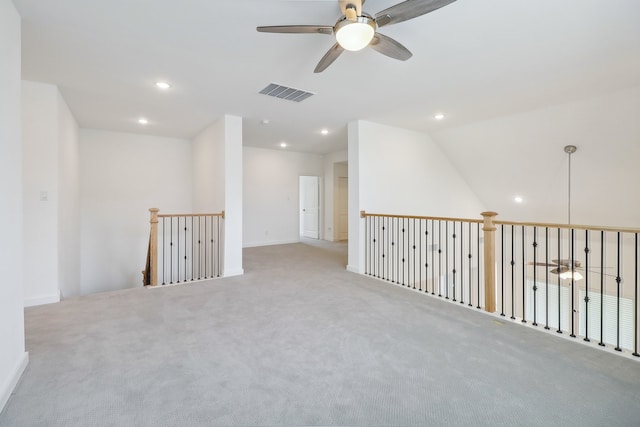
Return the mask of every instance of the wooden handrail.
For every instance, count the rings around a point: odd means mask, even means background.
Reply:
[[[635,228],[604,226],[569,224],[546,223],[538,222],[521,222],[501,220],[495,220],[492,224],[499,225],[508,225],[536,227],[561,228],[565,229],[588,230],[640,234],[640,229]],[[484,220],[480,219],[459,218],[449,217],[419,216],[405,215],[387,214],[369,213],[365,211],[361,211],[360,218],[373,217],[388,217],[431,220],[473,223],[484,223]]]
[[[159,214],[158,217],[160,218],[181,217],[202,217],[206,216],[213,217],[220,217],[224,218],[224,211],[223,211],[219,213],[210,213],[188,214]]]
[[[449,221],[473,223],[478,223],[482,224],[484,220],[478,219],[455,218],[445,217],[423,216],[402,215],[392,214],[384,214],[368,213],[364,211],[361,211],[360,216],[361,218],[372,217],[390,217],[406,219],[415,219],[430,220]]]

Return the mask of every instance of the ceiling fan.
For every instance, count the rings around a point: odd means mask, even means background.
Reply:
[[[576,281],[582,280],[584,277],[579,271],[585,272],[585,269],[581,267],[581,262],[577,260],[563,259],[557,259],[550,262],[552,263],[530,262],[527,265],[540,266],[552,268],[549,272],[553,274],[557,274],[561,277],[559,278],[568,280],[572,279]],[[571,156],[577,151],[577,147],[573,145],[566,145],[563,150],[568,154],[568,225],[571,225]],[[610,267],[600,267],[601,271],[598,271],[597,268],[589,268],[588,272],[614,277],[612,275],[602,272],[602,269]]]
[[[412,19],[431,12],[451,3],[456,0],[407,0],[390,7],[372,16],[362,11],[362,6],[366,0],[338,0],[343,16],[339,18],[334,26],[314,25],[259,26],[256,31],[275,33],[315,33],[335,36],[336,42],[322,58],[313,72],[318,73],[323,71],[337,59],[344,50],[357,51],[369,46],[380,53],[395,59],[405,61],[411,57],[412,53],[400,43],[389,37],[377,32],[378,28]]]

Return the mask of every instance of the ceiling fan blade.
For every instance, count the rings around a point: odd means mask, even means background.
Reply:
[[[285,25],[283,26],[260,26],[256,28],[258,32],[279,33],[316,33],[329,35],[333,35],[333,26],[303,25]]]
[[[314,70],[314,73],[319,73],[323,71],[337,59],[344,50],[338,43],[335,43],[329,50],[322,58],[319,62]]]
[[[557,267],[557,265],[556,264],[537,262],[528,262],[528,265],[536,266],[549,267]]]
[[[403,2],[390,7],[376,14],[375,20],[379,28],[380,27],[405,21],[431,12],[447,5],[455,1],[456,0],[407,0]]]
[[[567,267],[570,267],[572,264],[572,260],[570,259],[561,259],[559,260],[552,260],[553,263],[559,265]],[[573,268],[574,267],[581,267],[581,262],[577,260],[573,260]]]
[[[409,59],[412,55],[410,51],[400,43],[393,39],[380,33],[376,33],[373,38],[369,46],[378,52],[394,59],[405,61]]]

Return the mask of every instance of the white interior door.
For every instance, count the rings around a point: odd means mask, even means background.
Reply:
[[[337,211],[337,232],[336,238],[340,241],[348,239],[348,177],[338,177],[337,195],[336,199],[337,205],[336,207]]]
[[[301,176],[300,179],[301,229],[302,236],[310,238],[319,239],[319,214],[320,210],[319,201],[319,177],[315,176]]]

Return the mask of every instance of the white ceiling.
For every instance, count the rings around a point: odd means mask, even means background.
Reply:
[[[413,20],[382,28],[380,32],[398,40],[415,54],[406,62],[395,61],[370,49],[355,53],[346,52],[323,73],[313,74],[314,66],[334,42],[331,35],[257,33],[256,25],[312,24],[333,25],[340,15],[337,0],[182,0],[13,0],[23,18],[23,79],[57,84],[81,127],[190,138],[224,113],[244,117],[244,145],[274,148],[282,141],[289,142],[291,150],[326,153],[346,148],[346,124],[357,118],[429,133],[491,118],[590,97],[605,92],[640,84],[640,0],[462,0]],[[271,81],[317,94],[299,104],[258,94]],[[363,9],[372,15],[399,0],[368,0]],[[160,92],[152,86],[159,79],[174,84],[170,91]],[[436,112],[446,113],[447,119],[438,123],[432,118]],[[145,128],[136,122],[142,115],[151,121]],[[328,136],[319,135],[322,128],[331,130]],[[270,119],[270,125],[260,125],[261,119]]]

